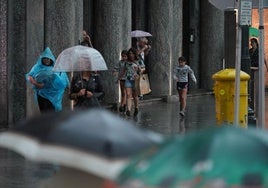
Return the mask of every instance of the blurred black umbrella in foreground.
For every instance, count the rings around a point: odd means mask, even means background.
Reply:
[[[16,151],[30,160],[42,162],[47,162],[77,169],[105,178],[114,179],[122,168],[127,163],[129,157],[138,152],[161,140],[161,136],[155,133],[140,129],[129,122],[105,110],[97,110],[69,112],[62,112],[46,114],[20,122],[8,131],[0,134],[0,146]]]

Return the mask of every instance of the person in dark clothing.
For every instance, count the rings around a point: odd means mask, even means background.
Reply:
[[[249,50],[250,59],[251,63],[251,67],[259,67],[259,49],[258,40],[255,38],[251,38],[250,41],[251,48]],[[266,65],[266,69],[268,72],[268,68],[267,63],[264,59],[265,67]]]
[[[83,30],[82,35],[83,40],[82,41],[80,44],[80,45],[87,46],[93,48],[93,47],[90,37],[85,30]]]
[[[258,46],[258,42],[256,38],[252,38],[250,41],[251,48],[249,49],[249,53],[251,62],[251,66],[254,67],[258,67],[259,65],[259,53]]]
[[[81,73],[76,76],[72,78],[69,96],[71,100],[74,100],[74,107],[87,108],[96,108],[101,107],[100,100],[104,97],[104,93],[103,89],[102,82],[99,75],[95,74],[95,75],[90,71],[82,71]]]

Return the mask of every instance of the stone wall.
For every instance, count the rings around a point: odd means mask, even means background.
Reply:
[[[27,16],[25,21],[26,23],[26,28],[27,32],[25,33],[26,39],[26,63],[25,67],[24,74],[28,73],[32,67],[36,62],[40,54],[44,49],[44,23],[45,25],[44,18],[44,1],[42,0],[27,0],[27,5],[26,3],[27,11]],[[35,115],[39,113],[39,109],[37,105],[37,103],[34,99],[34,95],[32,87],[30,84],[27,84],[26,89],[26,112],[27,116],[30,116]]]
[[[149,9],[148,14],[148,30],[153,34],[152,41],[152,49],[149,55],[148,62],[147,70],[149,73],[149,77],[153,96],[168,96],[172,95],[174,89],[173,81],[172,77],[173,67],[176,62],[177,58],[181,55],[182,37],[182,1],[168,0],[170,1],[160,1],[150,0],[148,5]]]
[[[94,12],[94,47],[101,52],[105,60],[108,67],[108,71],[101,72],[101,76],[104,80],[105,96],[105,102],[109,103],[113,103],[118,101],[118,84],[115,83],[116,79],[113,75],[112,71],[115,65],[120,59],[120,55],[122,50],[129,49],[131,45],[131,38],[130,34],[131,30],[131,0],[115,0],[111,1],[107,0],[99,0],[94,2],[95,10],[100,10]]]
[[[60,54],[63,50],[72,46],[78,45],[81,38],[83,27],[83,0],[75,0],[77,1],[69,0],[58,0],[56,1],[45,1],[44,23],[44,32],[45,36],[44,43],[45,47],[49,46],[56,57]],[[65,95],[63,99],[63,110],[70,109],[70,101],[68,95],[69,90],[66,90]],[[70,77],[71,80],[71,74]]]
[[[201,84],[201,88],[208,90],[212,90],[214,83],[212,79],[212,75],[222,69],[222,65],[224,57],[224,11],[218,10],[211,4],[207,1],[201,1],[201,8],[200,6],[201,14],[201,24],[200,31],[201,35],[200,40],[200,70],[201,74],[200,78]]]
[[[0,52],[1,56],[0,61],[0,104],[0,127],[6,127],[8,123],[8,91],[8,82],[7,84],[8,79],[8,75],[7,70],[8,72],[7,57],[8,52],[7,47],[7,27],[8,23],[7,21],[8,13],[7,9],[8,5],[8,0],[0,0],[0,34],[1,32],[0,39]]]
[[[26,63],[26,53],[27,55],[26,46],[26,14],[27,10],[26,5],[26,1],[22,0],[8,0],[8,29],[7,27],[8,34],[7,38],[8,44],[8,58],[7,62],[8,68],[8,108],[9,122],[15,122],[25,117],[26,115],[25,107],[26,105],[26,85],[25,81]]]
[[[195,84],[191,81],[190,80],[189,88],[189,92],[190,92],[195,89],[199,88],[201,74],[200,69],[200,29],[199,31],[200,25],[200,19],[201,21],[200,14],[200,1],[198,0],[192,0],[188,2],[190,3],[189,7],[189,12],[188,14],[190,19],[189,20],[189,27],[186,31],[183,27],[185,33],[183,34],[188,33],[184,44],[188,44],[189,46],[189,54],[188,63],[194,72],[197,79],[197,84]],[[185,47],[183,45],[183,51]],[[191,37],[192,34],[192,39]]]

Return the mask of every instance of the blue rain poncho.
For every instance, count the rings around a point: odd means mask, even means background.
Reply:
[[[48,99],[53,105],[55,109],[55,111],[61,111],[62,109],[62,100],[65,89],[65,88],[69,86],[69,80],[67,74],[64,72],[53,72],[52,70],[55,63],[55,58],[52,52],[48,46],[42,53],[38,59],[36,63],[32,68],[29,73],[26,74],[26,79],[30,84],[28,77],[30,76],[39,83],[43,83],[45,85],[41,88],[38,88],[34,86],[33,87],[34,92],[35,96],[35,99],[37,99],[37,95],[39,95],[44,98]],[[53,61],[53,65],[51,66],[47,66],[42,64],[42,58],[48,58],[52,60]]]

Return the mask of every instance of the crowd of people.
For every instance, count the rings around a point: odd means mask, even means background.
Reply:
[[[140,80],[141,76],[146,70],[144,61],[145,53],[148,53],[150,47],[147,43],[146,38],[139,38],[137,44],[137,48],[133,47],[127,50],[123,50],[121,53],[121,60],[115,64],[113,72],[118,74],[117,79],[120,85],[121,97],[119,109],[120,112],[125,112],[127,116],[131,116],[132,104],[134,100],[134,116],[138,115],[139,108],[138,103],[139,105],[139,98],[142,94],[140,90]]]
[[[41,113],[53,110],[58,111],[62,111],[62,101],[64,92],[66,88],[69,88],[69,99],[73,101],[74,109],[102,108],[101,101],[105,95],[101,77],[97,71],[85,71],[75,72],[70,83],[66,73],[61,72],[59,73],[51,71],[55,63],[55,58],[52,52],[49,48],[47,48],[40,56],[36,64],[26,76],[26,80],[32,85],[35,92],[35,97],[37,100],[39,107]],[[148,43],[148,39],[144,37],[137,38],[135,46],[121,51],[121,59],[115,63],[113,70],[113,74],[117,76],[117,83],[119,84],[121,96],[120,97],[119,112],[126,114],[126,116],[137,116],[139,109],[139,100],[143,98],[143,94],[147,94],[151,91],[149,87],[145,93],[141,88],[141,77],[146,73],[145,58],[151,50],[151,47]],[[183,117],[185,114],[188,80],[188,73],[195,83],[196,79],[192,70],[186,63],[186,59],[183,57],[178,58],[178,64],[174,69],[174,78],[177,83],[177,88],[181,106],[180,113]],[[79,43],[81,45],[93,48],[93,46],[89,36],[85,31],[82,32],[83,40]],[[149,85],[149,80],[147,80],[147,84]],[[131,112],[133,108],[135,112]],[[134,102],[134,108],[132,107]]]

